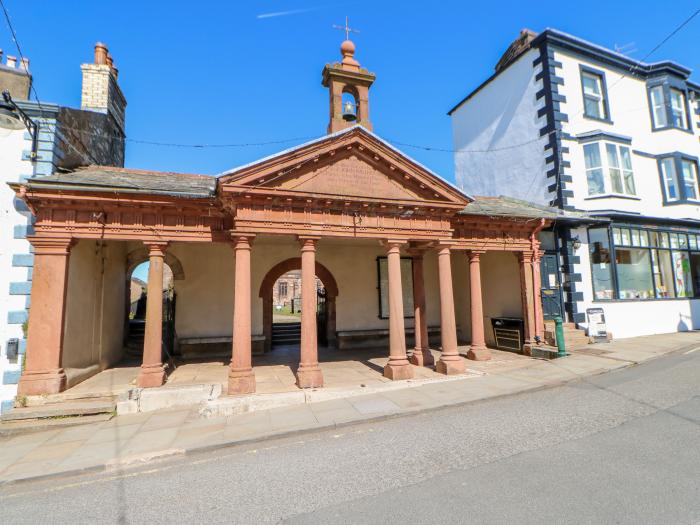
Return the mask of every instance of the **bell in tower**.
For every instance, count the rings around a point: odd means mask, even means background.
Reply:
[[[329,89],[330,103],[330,118],[328,128],[328,134],[356,125],[360,125],[371,131],[372,126],[369,116],[369,90],[375,79],[375,75],[360,66],[359,62],[354,58],[355,44],[347,38],[341,45],[342,61],[331,64],[327,64],[323,70],[322,84]],[[345,29],[347,37],[352,30],[346,24]]]

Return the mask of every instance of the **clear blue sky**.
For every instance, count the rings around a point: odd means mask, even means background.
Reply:
[[[107,43],[119,69],[121,86],[128,100],[127,135],[132,139],[185,143],[247,143],[324,135],[328,110],[327,93],[320,83],[323,64],[337,60],[343,34],[330,26],[343,23],[345,14],[362,33],[354,37],[359,61],[378,76],[371,93],[371,113],[376,132],[388,140],[451,149],[451,124],[446,112],[467,93],[490,75],[497,60],[522,27],[538,31],[551,26],[608,47],[634,42],[633,58],[641,58],[698,6],[698,1],[646,2],[621,1],[553,2],[379,1],[338,2],[319,0],[239,2],[181,2],[173,0],[36,2],[5,0],[25,55],[29,57],[40,99],[70,106],[80,106],[80,63],[92,60],[92,46],[98,39]],[[179,149],[128,143],[126,164],[130,167],[214,174],[296,144],[220,149]],[[699,72],[693,78],[700,81],[700,15],[648,60],[672,59]],[[453,180],[452,154],[401,148],[448,179]],[[8,53],[16,54],[4,22],[0,44]],[[262,14],[309,9],[289,16],[257,17]]]

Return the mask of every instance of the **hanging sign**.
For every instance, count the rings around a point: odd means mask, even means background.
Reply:
[[[604,312],[603,308],[589,308],[586,310],[588,321],[588,335],[597,342],[608,342],[608,337]]]

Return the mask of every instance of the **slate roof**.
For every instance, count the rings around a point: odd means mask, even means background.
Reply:
[[[208,198],[215,195],[217,180],[215,176],[153,171],[91,165],[68,173],[55,173],[51,175],[30,178],[27,182],[29,189],[52,188],[58,188],[62,187],[86,191],[107,192],[117,191],[122,192],[149,193],[191,198]]]
[[[505,196],[494,197],[476,196],[474,201],[465,207],[459,214],[464,215],[472,215],[496,217],[541,218],[566,222],[599,222],[607,220],[590,216],[587,212],[567,211],[552,207],[544,206]]]

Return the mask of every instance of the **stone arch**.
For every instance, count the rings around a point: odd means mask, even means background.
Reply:
[[[260,286],[259,295],[263,301],[263,333],[265,337],[265,351],[269,351],[271,347],[273,306],[272,301],[274,284],[281,276],[290,271],[301,269],[301,257],[287,259],[277,264],[267,272]],[[322,282],[326,291],[326,305],[327,311],[326,334],[329,347],[335,347],[337,339],[336,328],[336,299],[339,292],[337,283],[331,272],[322,264],[316,261],[315,266],[315,274]]]
[[[126,274],[128,278],[135,268],[140,264],[149,261],[148,248],[144,246],[130,252],[127,256],[127,269]],[[182,264],[176,256],[166,251],[164,261],[170,268],[173,274],[173,280],[185,280],[185,275]]]

